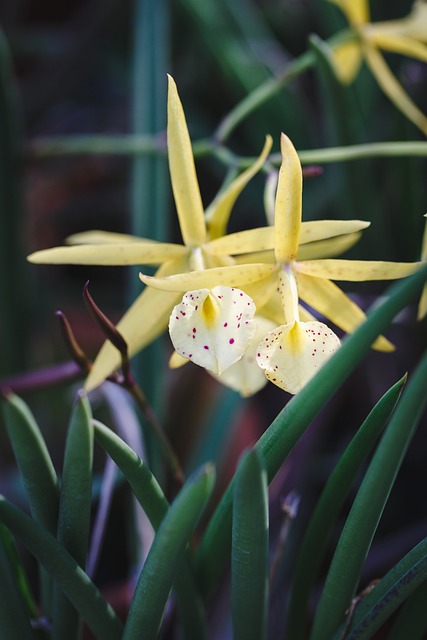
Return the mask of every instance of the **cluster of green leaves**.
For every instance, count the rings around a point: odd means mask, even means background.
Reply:
[[[191,537],[214,487],[214,468],[208,463],[191,476],[170,505],[149,468],[119,436],[92,417],[87,398],[80,393],[69,423],[61,481],[57,476],[42,434],[26,404],[12,393],[4,401],[5,423],[27,494],[30,516],[2,496],[0,500],[0,561],[3,575],[0,584],[0,627],[2,640],[41,638],[77,640],[82,620],[99,640],[131,640],[157,638],[170,592],[173,587],[180,625],[186,638],[200,640],[207,637],[204,609],[231,559],[231,614],[234,640],[259,640],[267,637],[269,592],[268,485],[314,418],[368,351],[375,338],[385,330],[395,315],[418,295],[426,279],[426,268],[390,289],[389,295],[305,388],[286,405],[251,451],[244,456],[233,479],[209,521],[198,546]],[[309,598],[327,549],[331,532],[350,493],[380,434],[382,435],[361,482],[335,548],[312,625],[311,640],[337,640],[341,638],[369,638],[404,603],[390,637],[422,638],[427,629],[423,597],[427,575],[427,540],[423,540],[394,566],[346,618],[346,614],[358,589],[361,571],[390,491],[426,403],[427,358],[425,354],[402,393],[405,380],[400,380],[380,399],[357,432],[329,478],[300,545],[285,622],[289,639],[306,638],[309,615]],[[157,533],[138,579],[127,619],[124,625],[84,570],[89,540],[94,439],[120,469]],[[36,602],[14,543],[16,539],[28,549],[40,565],[40,603]]]

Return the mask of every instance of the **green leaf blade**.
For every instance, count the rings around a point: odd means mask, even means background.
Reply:
[[[333,557],[313,625],[312,640],[328,640],[340,625],[356,591],[360,573],[387,500],[406,451],[427,401],[425,390],[425,382],[427,375],[427,354],[425,354],[402,395],[401,400],[382,438],[360,487],[344,527]]]
[[[157,638],[165,605],[180,563],[184,560],[185,547],[213,489],[214,479],[214,471],[210,465],[206,465],[204,469],[188,481],[175,500],[160,526],[141,573],[130,608],[122,640],[132,640],[143,636],[145,640],[153,640]]]
[[[92,416],[90,406],[85,395],[80,393],[72,414],[69,426],[64,459],[60,498],[57,539],[74,558],[83,569],[85,565],[89,538],[92,488],[93,434]],[[55,590],[53,602],[53,625],[52,636],[54,640],[73,640],[77,637],[79,625],[79,617],[78,613],[59,588]]]
[[[34,640],[34,636],[31,627],[29,618],[22,599],[20,595],[13,566],[11,564],[9,556],[3,542],[4,537],[3,532],[9,533],[1,526],[0,543],[0,627],[2,640],[14,640],[17,638],[24,640]]]
[[[267,475],[260,455],[255,449],[248,453],[239,466],[236,476],[233,505],[231,602],[234,640],[264,640],[267,635],[268,590],[268,532],[269,534]]]
[[[18,537],[49,574],[60,584],[65,594],[73,604],[94,634],[97,640],[121,640],[122,630],[122,625],[113,610],[87,575],[72,557],[56,540],[49,532],[19,509],[0,496],[0,520],[11,532],[14,536]]]
[[[358,472],[394,409],[401,394],[406,376],[388,390],[374,407],[344,452],[332,473],[318,501],[301,544],[295,566],[287,619],[287,634],[295,640],[305,639],[309,616],[308,609],[310,592],[318,575],[326,552],[329,535],[352,486]]]

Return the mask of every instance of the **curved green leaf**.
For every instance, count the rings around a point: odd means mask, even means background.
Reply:
[[[93,420],[96,439],[103,448],[118,466],[129,483],[136,498],[147,515],[154,529],[158,529],[169,509],[169,504],[162,491],[157,481],[149,469],[131,448],[118,436],[110,429],[96,420]],[[206,634],[203,606],[200,596],[196,589],[194,577],[187,561],[180,566],[175,582],[175,589],[177,606],[186,635],[189,640],[203,640]]]
[[[71,417],[66,444],[61,487],[57,539],[75,559],[81,567],[85,566],[90,526],[92,481],[93,441],[93,427],[91,421],[91,410],[87,398],[84,393],[80,393]],[[52,629],[52,638],[59,640],[76,640],[79,624],[79,618],[78,613],[59,588],[55,591],[53,600]]]
[[[427,401],[427,395],[425,391],[425,381],[427,377],[427,352],[420,363],[402,395],[401,400],[384,434],[363,480],[345,524],[335,551],[317,609],[312,632],[312,640],[328,640],[342,622],[346,612],[356,591],[362,566],[368,552],[379,521],[408,446],[410,442]]]
[[[345,339],[341,347],[303,389],[285,406],[260,439],[256,446],[262,452],[270,482],[276,474],[299,439],[321,408],[346,379],[368,351],[377,336],[383,333],[396,314],[419,295],[427,276],[427,268],[425,267],[414,275],[390,287],[388,299],[368,315],[368,320],[350,336]],[[230,553],[232,508],[233,481],[227,489],[210,521],[197,554],[197,567],[199,582],[206,597],[220,579]]]
[[[388,390],[372,410],[342,455],[331,475],[317,503],[300,547],[293,574],[294,575],[287,617],[287,635],[294,640],[306,638],[309,616],[308,609],[310,592],[319,573],[326,551],[331,530],[338,517],[359,470],[389,418],[398,401],[406,379],[406,375]]]
[[[0,520],[11,532],[14,536],[18,537],[31,553],[46,570],[61,586],[65,594],[73,604],[94,634],[97,640],[121,640],[122,625],[113,610],[93,583],[73,558],[56,540],[51,534],[19,509],[0,496]]]
[[[404,604],[387,640],[399,640],[402,638],[409,638],[412,640],[422,640],[426,638],[427,634],[427,609],[426,605],[427,599],[427,580],[420,584],[412,595]]]
[[[359,603],[355,611],[353,619],[345,635],[346,640],[367,640],[372,637],[376,630],[380,628],[385,621],[389,619],[392,613],[427,580],[427,536],[415,547],[404,556]],[[343,636],[343,627],[341,627],[333,637],[333,640],[340,640]],[[403,636],[408,638],[412,636]]]
[[[243,459],[237,471],[234,492],[233,509],[231,577],[231,596],[233,631],[233,640],[263,640],[267,634],[268,592],[268,537],[269,533],[267,477],[261,456],[258,451],[252,450]]]
[[[26,404],[17,396],[11,393],[7,395],[3,410],[7,431],[24,485],[32,517],[52,534],[56,536],[59,502],[59,485],[54,467],[41,432],[32,414]],[[42,571],[40,575],[43,606],[46,615],[50,615],[51,601],[51,587],[49,578]]]
[[[184,560],[185,547],[213,489],[214,481],[214,471],[212,465],[206,465],[201,471],[188,480],[170,508],[159,528],[139,578],[128,616],[122,640],[133,640],[142,636],[146,640],[153,640],[157,638],[165,605],[180,563]]]
[[[1,525],[0,540],[0,631],[2,640],[16,640],[17,638],[24,640],[34,640],[34,636],[31,627],[29,617],[20,594],[16,580],[16,572],[15,572],[6,549],[3,543],[3,534],[8,532]]]

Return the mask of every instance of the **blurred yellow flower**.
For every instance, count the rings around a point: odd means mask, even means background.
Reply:
[[[369,0],[330,0],[342,10],[354,31],[355,38],[337,45],[332,50],[332,58],[337,77],[344,83],[351,83],[358,74],[362,61],[365,61],[380,87],[397,108],[422,131],[427,135],[427,117],[419,110],[390,69],[381,52],[390,52],[412,57],[427,63],[427,3],[422,0],[416,0],[409,15],[398,20],[370,23]]]

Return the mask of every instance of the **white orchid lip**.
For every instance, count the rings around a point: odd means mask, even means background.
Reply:
[[[179,355],[216,374],[221,374],[241,358],[245,352],[255,333],[255,324],[254,319],[255,305],[250,297],[239,289],[225,286],[218,286],[211,289],[201,289],[187,292],[183,297],[181,303],[175,306],[170,317],[169,328],[170,335],[174,348]]]

